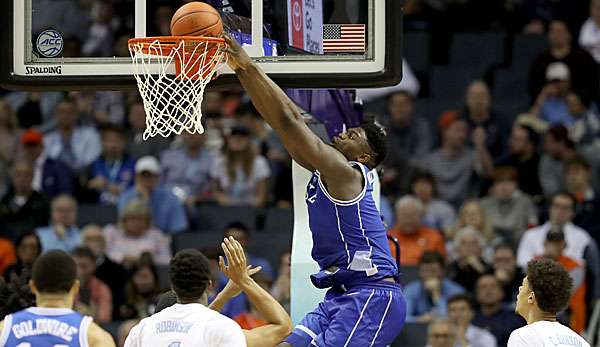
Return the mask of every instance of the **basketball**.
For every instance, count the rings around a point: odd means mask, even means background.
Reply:
[[[170,25],[171,35],[176,36],[204,36],[217,37],[221,35],[223,31],[223,24],[219,12],[211,6],[202,2],[191,2],[184,5],[177,10],[173,16]]]

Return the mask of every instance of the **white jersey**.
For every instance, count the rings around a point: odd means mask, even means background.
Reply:
[[[572,346],[579,347],[590,347],[590,344],[584,340],[581,336],[569,328],[557,322],[543,321],[539,321],[532,324],[527,325],[512,332],[509,338],[508,347],[568,347]]]
[[[246,347],[245,337],[239,325],[229,318],[200,304],[176,304],[144,319],[132,329],[125,342],[125,347],[144,347],[148,346],[163,347],[190,347],[194,346],[213,347]]]

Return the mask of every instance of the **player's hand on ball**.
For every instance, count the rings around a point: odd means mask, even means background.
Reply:
[[[225,238],[221,245],[227,259],[227,265],[223,257],[219,257],[219,264],[220,268],[227,276],[229,278],[238,285],[240,285],[245,281],[249,280],[250,276],[248,272],[246,256],[242,246],[237,240],[230,236],[229,238]]]
[[[228,47],[226,51],[228,56],[227,63],[232,70],[244,70],[252,63],[251,59],[243,48],[236,40],[232,38],[228,35],[223,35]]]

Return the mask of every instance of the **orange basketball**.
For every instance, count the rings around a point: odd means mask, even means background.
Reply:
[[[217,37],[221,35],[223,31],[223,24],[219,12],[214,8],[208,4],[201,2],[191,2],[184,5],[177,10],[173,16],[170,25],[171,35],[176,36],[206,36]]]

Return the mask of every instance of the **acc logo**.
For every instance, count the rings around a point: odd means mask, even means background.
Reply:
[[[62,37],[60,33],[55,30],[50,29],[44,31],[39,34],[37,38],[36,45],[38,52],[44,57],[52,58],[58,56],[62,51],[64,42]]]

